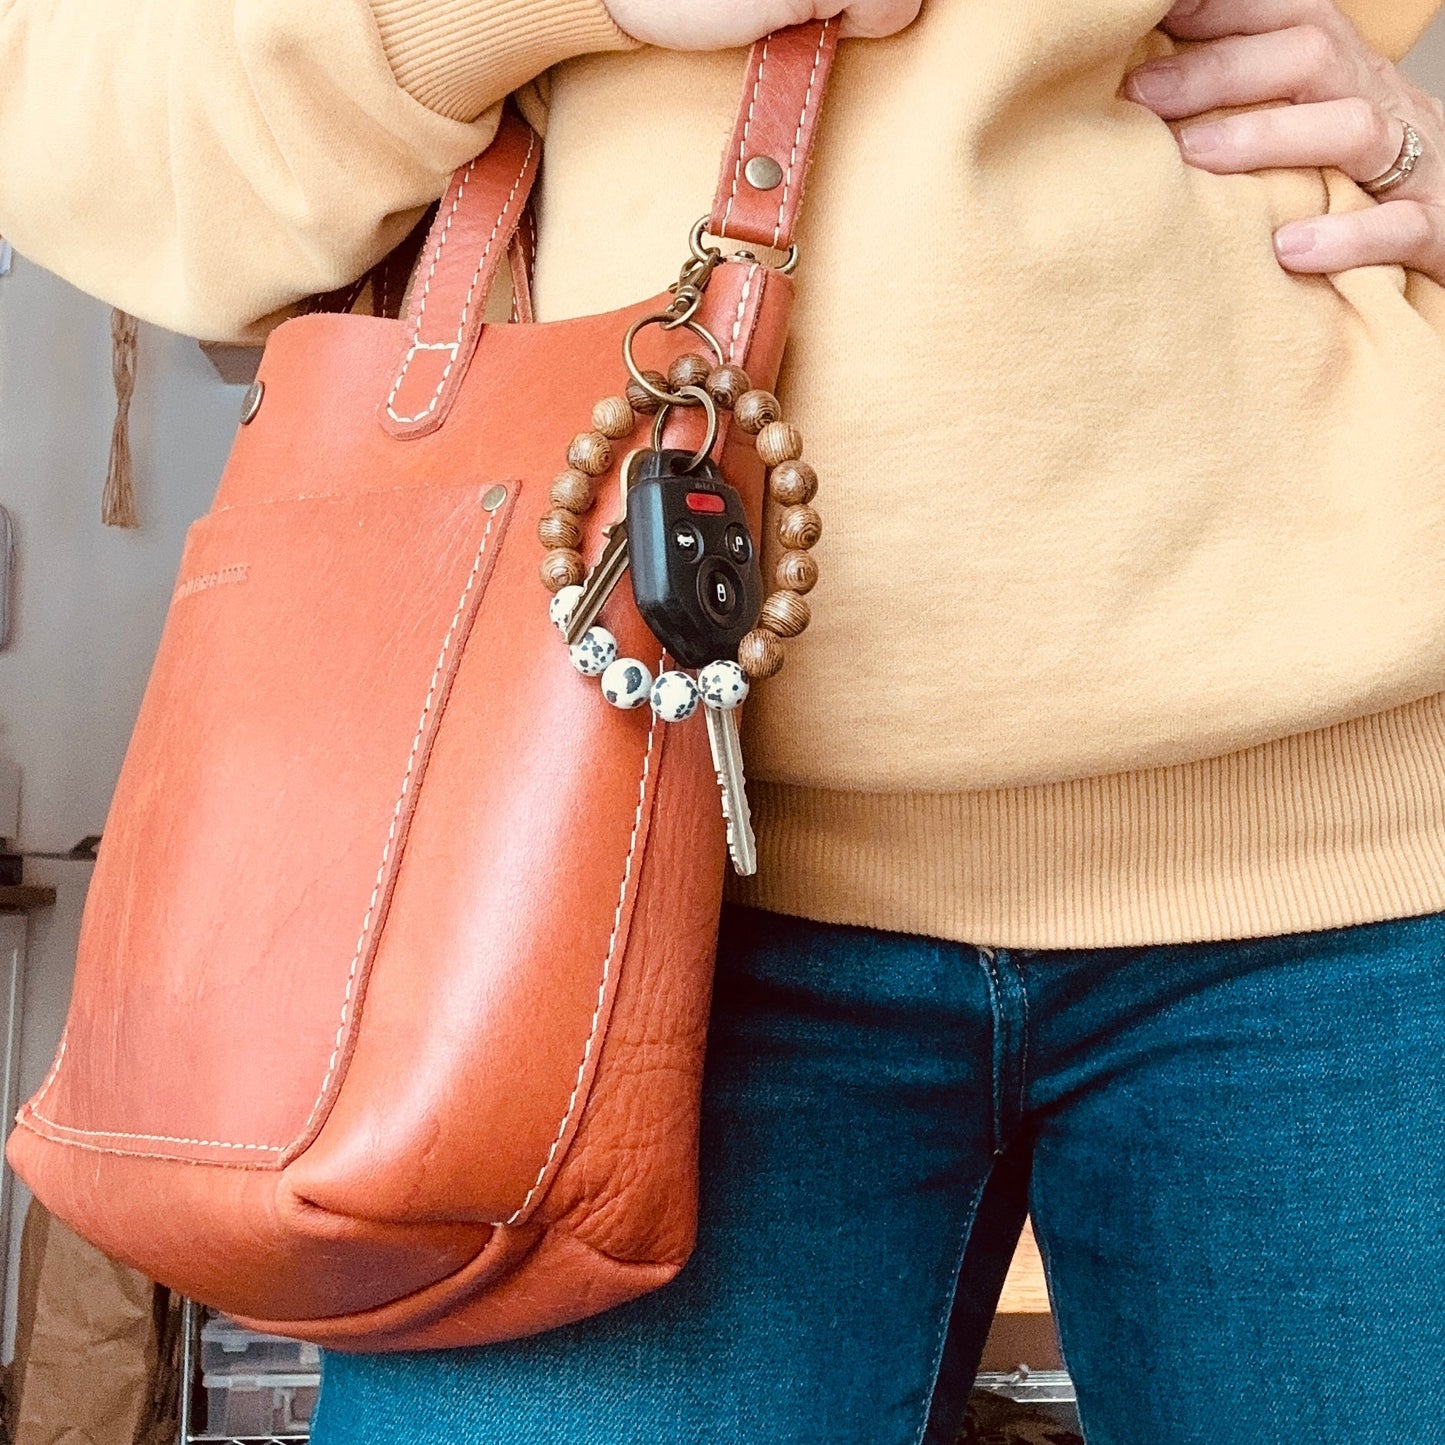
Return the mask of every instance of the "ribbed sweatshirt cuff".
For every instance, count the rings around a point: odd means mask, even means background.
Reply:
[[[1352,925],[1445,910],[1445,693],[1400,708],[1198,763],[1030,787],[949,794],[862,794],[763,784],[749,785],[759,842],[759,873],[751,880],[729,880],[731,900],[785,914],[997,946],[1049,948],[1115,947],[1266,936]]]
[[[582,54],[633,48],[638,44],[614,23],[601,0],[370,0],[387,58],[400,87],[425,107],[447,118],[469,122],[514,90],[560,61]]]

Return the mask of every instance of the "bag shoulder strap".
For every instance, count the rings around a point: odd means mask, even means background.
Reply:
[[[712,234],[770,248],[785,249],[792,245],[818,122],[823,93],[836,51],[839,23],[834,19],[778,31],[753,46],[744,86],[743,101],[723,163],[708,228]]]
[[[535,181],[541,152],[540,137],[508,106],[490,147],[454,174],[422,251],[406,321],[407,343],[382,408],[382,425],[396,436],[421,436],[435,430],[444,420],[480,336],[483,312],[498,270],[505,261]]]
[[[492,145],[454,175],[423,248],[405,326],[406,343],[380,411],[381,426],[398,438],[419,437],[436,430],[447,416],[480,337],[485,304],[498,271],[511,252],[537,175],[542,143],[529,125],[508,105]],[[782,30],[757,43],[751,52],[738,118],[724,158],[709,230],[715,235],[785,250],[792,243],[824,87],[836,49],[838,22],[832,19]]]

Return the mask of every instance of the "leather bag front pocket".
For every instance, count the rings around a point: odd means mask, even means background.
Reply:
[[[192,528],[152,676],[112,804],[83,926],[74,1007],[54,1070],[23,1116],[28,1126],[55,1139],[111,1152],[279,1170],[320,1127],[341,1073],[428,758],[518,491],[483,483],[303,497],[218,509]]]

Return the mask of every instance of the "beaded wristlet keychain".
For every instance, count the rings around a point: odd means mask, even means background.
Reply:
[[[683,722],[705,705],[735,868],[746,875],[756,868],[734,713],[755,682],[774,676],[784,664],[784,640],[802,634],[812,617],[806,597],[819,578],[812,550],[821,535],[821,518],[812,504],[819,482],[815,471],[804,459],[800,429],[783,419],[775,395],[753,387],[745,369],[725,362],[719,342],[693,318],[708,278],[723,256],[716,248],[701,249],[701,224],[693,232],[693,259],[684,267],[668,311],[637,321],[627,334],[623,356],[631,378],[624,393],[603,398],[593,409],[590,428],[576,435],[567,449],[567,467],[551,482],[551,507],[539,524],[539,538],[548,550],[541,568],[542,582],[553,595],[550,617],[569,643],[573,664],[583,676],[598,677],[605,700],[626,710],[649,703],[660,721]],[[754,437],[757,452],[768,471],[768,494],[777,505],[777,536],[784,549],[775,567],[775,589],[763,600],[731,655],[716,655],[700,666],[696,680],[681,667],[663,671],[656,679],[641,660],[617,656],[616,638],[594,620],[628,564],[627,512],[607,530],[610,543],[589,576],[580,553],[581,519],[594,505],[596,481],[612,468],[615,443],[634,434],[641,414],[655,416],[651,449],[630,453],[621,469],[625,508],[635,465],[640,458],[677,456],[659,451],[667,410],[677,406],[703,406],[709,429],[703,447],[666,479],[699,488],[686,494],[686,505],[698,513],[719,513],[735,505],[722,493],[731,491],[709,459],[719,431],[718,410],[730,411],[737,426]],[[637,367],[632,343],[642,328],[656,324],[669,330],[685,327],[707,343],[716,361],[694,351],[674,359],[666,375]],[[733,563],[752,563],[752,542],[736,520],[726,532]],[[675,523],[675,537],[705,554],[702,533],[684,516]],[[675,633],[658,639],[670,651],[687,652]],[[669,630],[643,609],[653,632]],[[737,591],[725,576],[719,588]]]

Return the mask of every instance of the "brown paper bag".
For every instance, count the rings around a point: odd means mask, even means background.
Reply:
[[[154,1284],[135,1271],[109,1260],[36,1205],[32,1205],[23,1230],[15,1363],[12,1374],[14,1445],[158,1445],[175,1440],[175,1393],[180,1334],[179,1311]]]

